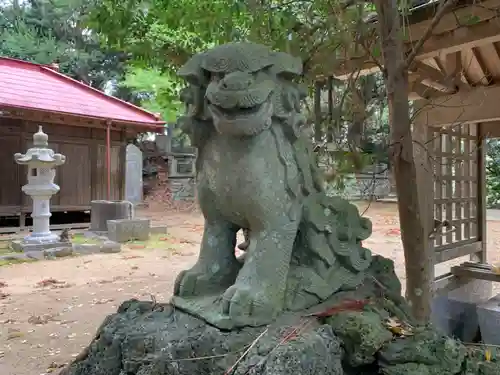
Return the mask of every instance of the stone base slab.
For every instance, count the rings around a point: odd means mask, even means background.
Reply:
[[[15,240],[11,242],[11,248],[15,251],[29,252],[38,251],[42,251],[62,247],[71,247],[71,243],[67,242],[58,241],[49,243],[42,244],[28,243],[23,240]]]
[[[149,239],[150,235],[150,219],[142,218],[135,218],[133,219],[127,219],[109,220],[107,221],[108,233],[108,238],[112,241],[122,243],[127,242],[133,240],[145,241]]]

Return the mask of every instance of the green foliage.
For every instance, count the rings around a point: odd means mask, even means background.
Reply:
[[[487,194],[487,203],[488,207],[500,205],[500,141],[496,139],[487,139],[486,142],[486,172]]]
[[[26,2],[15,1],[9,4],[0,6],[0,55],[11,57],[42,64],[58,63],[62,72],[76,79],[97,88],[104,89],[110,80],[118,80],[123,73],[123,68],[127,57],[123,53],[101,47],[99,38],[87,28],[85,24],[90,2],[86,0],[33,0]]]
[[[181,108],[181,103],[179,99],[179,91],[180,87],[176,78],[167,72],[163,73],[156,68],[147,69],[136,66],[132,66],[127,71],[125,78],[120,84],[132,90],[140,99],[143,107],[155,113],[161,113],[162,118],[168,122],[175,122]]]

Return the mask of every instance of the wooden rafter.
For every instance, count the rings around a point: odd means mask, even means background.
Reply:
[[[492,81],[492,75],[489,70],[485,64],[484,60],[481,55],[477,47],[473,47],[471,51],[476,63],[482,77],[480,82],[484,85],[489,85]]]
[[[416,59],[420,61],[438,57],[443,57],[466,49],[470,49],[493,43],[500,42],[500,18],[496,17],[473,25],[463,26],[439,34],[435,34],[426,41]],[[364,55],[337,63],[333,73],[339,79],[346,79],[354,72],[360,71],[360,75],[371,74],[378,70],[378,64],[372,60],[370,56]],[[412,49],[414,43],[406,43],[407,52]]]
[[[461,123],[480,123],[500,120],[500,107],[497,100],[500,96],[500,85],[491,85],[489,86],[478,86],[474,88],[457,92],[456,94],[448,95],[442,95],[441,97],[435,98],[421,109],[413,121],[419,124],[426,124],[430,126],[440,126],[455,125]]]
[[[409,68],[410,73],[416,74],[423,80],[426,85],[432,87],[438,91],[450,94],[457,92],[455,85],[451,84],[446,81],[446,76],[440,71],[430,66],[419,61],[415,61]]]

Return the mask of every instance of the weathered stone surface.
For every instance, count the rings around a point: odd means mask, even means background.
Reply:
[[[281,314],[276,321],[265,327],[247,327],[231,331],[221,330],[192,315],[167,304],[159,304],[134,300],[123,303],[116,314],[107,317],[90,345],[75,361],[62,371],[61,375],[211,375],[217,374],[254,375],[483,375],[499,375],[500,362],[484,363],[484,348],[481,355],[466,349],[461,343],[433,331],[431,327],[414,327],[407,336],[399,337],[384,324],[384,316],[403,321],[409,308],[395,296],[397,282],[383,284],[384,296],[380,296],[379,282],[382,276],[378,273],[391,262],[375,256],[374,265],[368,270],[370,275],[357,290],[337,293],[329,301],[307,312]],[[370,300],[361,311],[343,311],[341,305],[347,301],[359,301]],[[393,271],[382,275],[387,279],[397,279]],[[312,317],[310,313],[326,313],[325,317]],[[414,324],[410,317],[406,322]]]
[[[198,261],[192,268],[181,273],[175,283],[173,304],[194,314],[223,329],[271,323],[281,312],[302,310],[320,304],[338,291],[353,289],[361,283],[371,262],[371,252],[360,243],[371,234],[371,221],[360,216],[356,207],[343,199],[326,195],[323,182],[315,160],[311,142],[301,131],[307,119],[300,113],[306,93],[295,81],[302,73],[302,61],[285,53],[272,51],[267,47],[251,43],[229,43],[195,55],[178,72],[189,84],[182,94],[182,101],[186,104],[187,114],[179,120],[191,139],[191,143],[198,148],[198,159],[196,164],[198,200],[205,219],[205,228]],[[249,234],[248,252],[243,264],[233,257],[237,229],[247,229]]]
[[[397,339],[387,344],[385,348],[379,352],[379,357],[382,363],[388,363],[387,369],[383,373],[390,375],[397,375],[401,374],[414,375],[426,374],[433,375],[455,375],[460,373],[466,354],[466,349],[459,341],[445,336],[429,330],[423,330],[409,337]],[[407,367],[411,363],[420,365],[415,367]],[[406,368],[406,372],[402,372]]]
[[[112,241],[123,243],[129,241],[133,240],[137,240],[144,241],[149,239],[150,233],[150,219],[142,218],[135,218],[132,219],[108,220],[107,224],[108,230],[108,238]]]
[[[470,355],[461,343],[434,332],[432,327],[417,327],[401,294],[401,286],[394,272],[393,262],[371,254],[361,243],[371,234],[371,222],[360,215],[356,207],[343,199],[328,197],[325,193],[309,141],[300,132],[305,119],[300,113],[304,93],[291,78],[301,76],[301,62],[284,53],[271,51],[266,47],[250,43],[230,43],[193,56],[179,72],[189,85],[181,94],[188,114],[180,121],[198,150],[197,171],[198,196],[205,223],[199,259],[193,267],[178,275],[171,304],[131,301],[123,303],[117,313],[107,317],[89,347],[62,373],[66,375],[334,375],[466,375],[479,375],[487,367],[477,364],[479,359]],[[236,233],[240,229],[248,230],[246,256],[240,261],[235,258]],[[122,241],[134,230],[124,230]],[[500,372],[500,364],[496,362],[491,366]]]
[[[312,325],[304,334],[284,345],[280,343],[286,334],[285,329],[289,329],[300,323],[299,318],[291,316],[285,317],[268,328],[264,334],[265,328],[249,328],[232,332],[221,331],[199,319],[175,309],[169,305],[154,305],[149,302],[127,301],[119,309],[119,313],[109,317],[98,333],[98,338],[92,343],[86,358],[73,364],[63,373],[75,375],[107,375],[123,373],[138,375],[204,375],[223,374],[235,364],[252,342],[256,343],[231,374],[299,375],[342,375],[341,354],[340,343],[329,326],[318,324]]]
[[[125,180],[125,199],[133,203],[134,204],[142,202],[143,196],[143,157],[142,152],[135,144],[128,144],[126,147],[126,157]]]
[[[54,242],[50,243],[40,244],[27,243],[22,240],[13,240],[11,243],[11,247],[14,251],[18,251],[29,252],[39,251],[43,252],[45,250],[64,247],[68,246],[68,242]]]
[[[108,230],[107,225],[107,220],[128,219],[134,218],[134,207],[132,203],[127,201],[117,201],[95,200],[91,202],[91,223],[90,230],[96,232],[105,232]]]
[[[373,311],[365,311],[363,312],[341,312],[330,318],[328,322],[332,327],[337,336],[341,338],[344,343],[349,343],[350,347],[346,350],[349,354],[347,357],[349,364],[354,367],[370,364],[374,362],[376,353],[388,342],[393,339],[393,335],[385,326],[383,320],[379,314]]]
[[[44,254],[46,258],[58,258],[65,257],[73,255],[73,249],[71,245],[71,244],[64,246],[51,249],[44,250]]]
[[[466,342],[472,342],[476,336],[479,328],[479,324],[477,307],[487,301],[492,296],[492,282],[484,280],[471,280],[471,281],[445,295],[438,296],[433,299],[431,320],[435,326],[441,330],[446,334],[460,339]]]
[[[38,259],[36,254],[40,254],[42,259],[44,258],[43,252],[33,252],[35,256],[31,257],[27,254],[29,253],[11,253],[3,255],[0,256],[0,260],[9,261],[13,261],[33,259]]]
[[[73,245],[73,252],[83,254],[104,253],[117,253],[121,251],[121,245],[115,241],[106,240],[99,243],[74,244]]]
[[[30,251],[23,253],[25,254],[27,258],[34,260],[41,260],[45,259],[45,253],[42,251]]]
[[[101,244],[97,243],[84,243],[82,244],[73,244],[73,250],[75,253],[84,254],[91,254],[100,252]]]
[[[117,253],[121,251],[121,244],[113,241],[108,240],[101,244],[100,249],[99,249],[101,253]]]
[[[500,346],[500,293],[492,298],[485,302],[477,306],[477,313],[481,332],[481,336],[482,340],[485,344]]]

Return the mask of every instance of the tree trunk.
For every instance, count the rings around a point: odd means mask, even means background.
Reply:
[[[416,165],[409,114],[408,91],[408,76],[403,46],[401,25],[396,0],[374,0],[378,16],[378,25],[382,44],[381,48],[384,65],[384,72],[389,109],[389,123],[391,131],[391,144],[390,153],[396,182],[402,242],[404,250],[406,274],[406,297],[411,305],[415,317],[421,321],[427,321],[430,316],[430,304],[432,296],[433,267],[428,238],[430,233],[427,223],[427,216],[425,200],[430,198],[426,197],[418,175],[420,166]],[[432,180],[426,182],[432,185]]]

